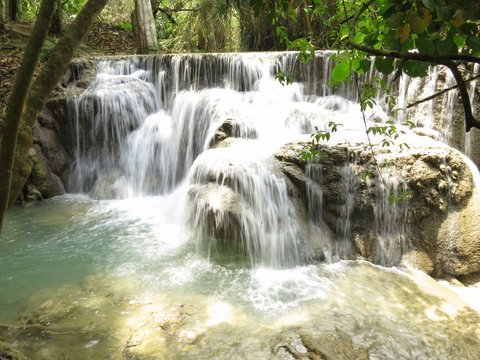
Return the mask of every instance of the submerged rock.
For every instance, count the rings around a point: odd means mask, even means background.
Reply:
[[[29,358],[9,344],[0,340],[0,359],[4,360],[29,360]]]
[[[272,346],[272,352],[277,358],[284,359],[290,359],[341,360],[353,359],[360,360],[365,360],[369,359],[369,353],[368,349],[362,346],[356,346],[350,336],[339,331],[336,332],[328,331],[312,333],[307,333],[292,331],[290,333],[283,331],[283,340],[277,340],[276,344]]]

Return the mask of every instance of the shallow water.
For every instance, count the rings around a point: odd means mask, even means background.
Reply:
[[[236,358],[240,359],[289,358],[277,349],[283,344],[292,343],[305,334],[316,334],[326,331],[340,332],[349,336],[355,344],[368,348],[372,359],[443,359],[452,358],[475,359],[480,356],[480,316],[451,290],[423,274],[405,269],[378,267],[365,262],[343,262],[278,269],[263,267],[249,268],[228,258],[208,260],[206,256],[196,252],[189,234],[183,233],[171,204],[179,201],[174,193],[168,196],[122,200],[96,201],[83,196],[69,195],[22,207],[16,207],[9,213],[0,245],[0,336],[35,359],[100,359],[105,358],[184,359]],[[305,349],[298,345],[300,353]]]

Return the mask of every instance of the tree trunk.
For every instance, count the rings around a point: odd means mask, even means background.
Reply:
[[[62,13],[62,9],[63,5],[62,4],[62,0],[57,0],[56,3],[57,3],[56,7],[50,27],[49,32],[54,35],[61,35],[61,34],[63,30]]]
[[[147,53],[157,48],[157,35],[151,4],[149,0],[135,0],[135,7],[132,24],[133,24],[138,44],[137,52],[141,54]]]
[[[5,6],[4,0],[0,0],[0,33],[5,31],[5,25],[4,12]]]
[[[7,2],[7,18],[11,21],[17,21],[18,19],[18,13],[19,7],[18,0],[6,0]]]
[[[56,0],[43,0],[39,13],[23,56],[21,65],[16,76],[14,85],[11,93],[7,101],[7,105],[4,122],[0,139],[0,167],[2,171],[0,174],[0,232],[3,224],[3,218],[9,206],[15,150],[17,145],[17,135],[19,131],[21,119],[30,83],[44,43],[55,7]],[[26,153],[22,155],[27,157],[28,161],[28,156]]]
[[[7,115],[0,145],[0,167],[2,171],[0,175],[0,230],[6,210],[14,203],[30,174],[32,165],[28,157],[28,153],[33,144],[32,135],[32,127],[37,115],[43,108],[45,103],[57,84],[64,75],[76,49],[79,45],[97,15],[105,6],[108,0],[89,0],[67,29],[50,53],[49,59],[42,68],[39,74],[33,82],[28,91],[23,114],[18,109],[15,103],[7,106]],[[17,78],[13,90],[20,91],[15,88],[29,88]],[[13,156],[15,150],[13,167],[3,165],[11,163],[9,157]],[[8,117],[8,111],[14,112],[15,116]],[[7,134],[5,127],[14,128]],[[55,4],[55,0],[43,0],[46,2]],[[12,173],[16,183],[11,185]],[[32,37],[36,36],[36,32],[32,31]],[[17,139],[15,148],[15,142],[9,139]],[[39,21],[44,18],[39,15]],[[12,169],[4,172],[3,169]],[[35,66],[31,66],[32,71]],[[17,134],[14,133],[17,128]],[[28,55],[25,53],[24,58]]]

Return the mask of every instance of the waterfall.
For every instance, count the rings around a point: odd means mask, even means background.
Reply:
[[[409,104],[429,97],[454,86],[456,82],[453,76],[448,69],[440,67],[430,67],[426,78],[410,78],[404,74],[400,80],[398,90],[398,106],[401,110],[397,116],[399,121],[409,120],[414,122],[425,133],[432,137],[473,157],[478,166],[480,162],[480,156],[473,156],[472,141],[477,141],[478,136],[472,134],[479,130],[475,129],[465,134],[465,128],[462,104],[458,90],[447,91],[430,101],[423,102],[411,108],[407,108]],[[474,115],[477,107],[475,92],[479,81],[473,79],[467,86]],[[477,76],[480,70],[480,66],[476,64],[469,69],[465,69],[466,78]]]
[[[348,159],[340,173],[338,216],[334,221],[332,234],[328,234],[323,218],[324,192],[321,160],[306,165],[306,213],[302,212],[299,198],[292,198],[291,184],[272,155],[284,144],[298,140],[306,140],[315,129],[328,130],[328,122],[341,123],[342,131],[332,137],[352,142],[366,138],[360,108],[355,102],[357,93],[352,82],[332,89],[328,79],[332,68],[331,51],[317,53],[310,65],[306,66],[297,61],[295,53],[261,53],[194,55],[169,55],[98,61],[96,80],[82,94],[70,102],[69,117],[76,141],[68,191],[82,192],[99,199],[124,199],[168,195],[183,190],[186,211],[180,222],[190,230],[198,251],[212,258],[231,255],[252,266],[263,265],[274,267],[293,266],[305,263],[316,257],[320,247],[323,259],[349,258],[353,250],[352,225],[354,202],[359,182],[354,159]],[[400,175],[387,167],[381,172],[382,179],[373,190],[376,234],[379,240],[375,244],[375,262],[390,265],[397,263],[408,246],[405,205],[390,200],[405,188]],[[429,82],[402,77],[398,86],[398,104],[404,108],[412,98],[426,96],[437,89],[441,77],[437,69],[431,68]],[[427,128],[439,127],[447,130],[436,137],[452,143],[446,124],[452,122],[448,113],[438,120],[432,103],[424,103],[415,111],[410,110],[399,113],[397,120],[414,119],[417,124]],[[393,116],[377,106],[366,115],[376,121],[383,121]],[[279,70],[298,81],[283,86],[274,77]],[[453,106],[454,94],[445,94],[443,106],[449,109]],[[373,69],[361,78],[367,82],[378,76]],[[450,83],[448,76],[442,80],[447,87]],[[473,98],[474,86],[472,82],[470,90]],[[376,103],[383,103],[380,95]]]
[[[341,171],[342,193],[342,201],[343,205],[341,206],[340,215],[337,225],[337,229],[338,239],[336,252],[340,258],[348,258],[351,252],[352,224],[352,219],[351,219],[354,206],[356,187],[357,176],[356,176],[353,163],[348,163],[343,166]]]
[[[378,240],[375,245],[374,255],[376,263],[391,265],[398,263],[402,255],[409,246],[406,229],[407,219],[407,203],[401,199],[401,195],[408,191],[407,186],[401,181],[402,177],[397,172],[394,166],[388,164],[382,168],[381,177],[375,187],[375,204],[374,208],[375,218],[375,226]]]
[[[247,255],[247,259],[250,264],[263,264],[273,267],[298,265],[306,261],[309,256],[308,249],[302,246],[303,230],[298,220],[298,215],[294,206],[288,195],[287,186],[284,178],[267,157],[259,156],[264,150],[257,140],[246,148],[244,142],[240,142],[230,147],[207,150],[197,159],[190,173],[190,196],[191,202],[190,213],[187,219],[196,231],[197,244],[207,246],[209,255],[217,247],[225,247],[230,250],[237,248]]]

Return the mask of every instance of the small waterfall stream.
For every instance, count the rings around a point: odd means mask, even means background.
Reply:
[[[307,354],[308,336],[319,336],[317,343],[329,340],[322,331],[330,331],[370,351],[371,358],[479,358],[479,314],[466,306],[458,296],[421,272],[396,267],[410,248],[407,205],[394,199],[407,191],[408,163],[400,171],[384,153],[378,155],[380,178],[371,178],[360,169],[371,160],[360,144],[366,144],[365,130],[353,83],[334,88],[329,85],[332,52],[319,52],[309,67],[299,64],[294,53],[268,53],[156,56],[98,61],[95,81],[79,96],[70,100],[68,120],[75,140],[68,187],[69,194],[26,209],[15,209],[6,229],[7,242],[0,243],[0,254],[6,254],[0,263],[0,285],[7,295],[0,303],[0,338],[2,321],[13,322],[22,314],[22,320],[39,327],[27,333],[18,327],[5,333],[37,358],[53,358],[66,348],[71,359],[99,358],[114,351],[145,359],[278,358]],[[312,131],[329,129],[330,121],[341,125],[329,141],[337,146],[334,154],[296,165],[302,173],[291,173],[277,153],[284,145],[310,141]],[[437,89],[438,71],[432,68],[428,84],[404,77],[399,83],[398,102],[404,108],[413,96],[427,96]],[[398,113],[397,124],[411,117],[428,132],[435,133],[433,120],[434,106],[428,102],[415,109]],[[378,105],[366,115],[378,124],[391,117]],[[407,137],[426,147],[437,144],[433,139],[418,136],[405,129]],[[358,217],[373,230],[360,239],[353,222]],[[372,249],[374,265],[354,255],[361,246]],[[279,83],[273,75],[280,70],[298,80],[285,86]],[[445,95],[444,107],[454,107],[454,95]],[[373,70],[363,80],[375,78]],[[372,136],[375,147],[382,140]],[[449,142],[444,133],[435,136]]]

